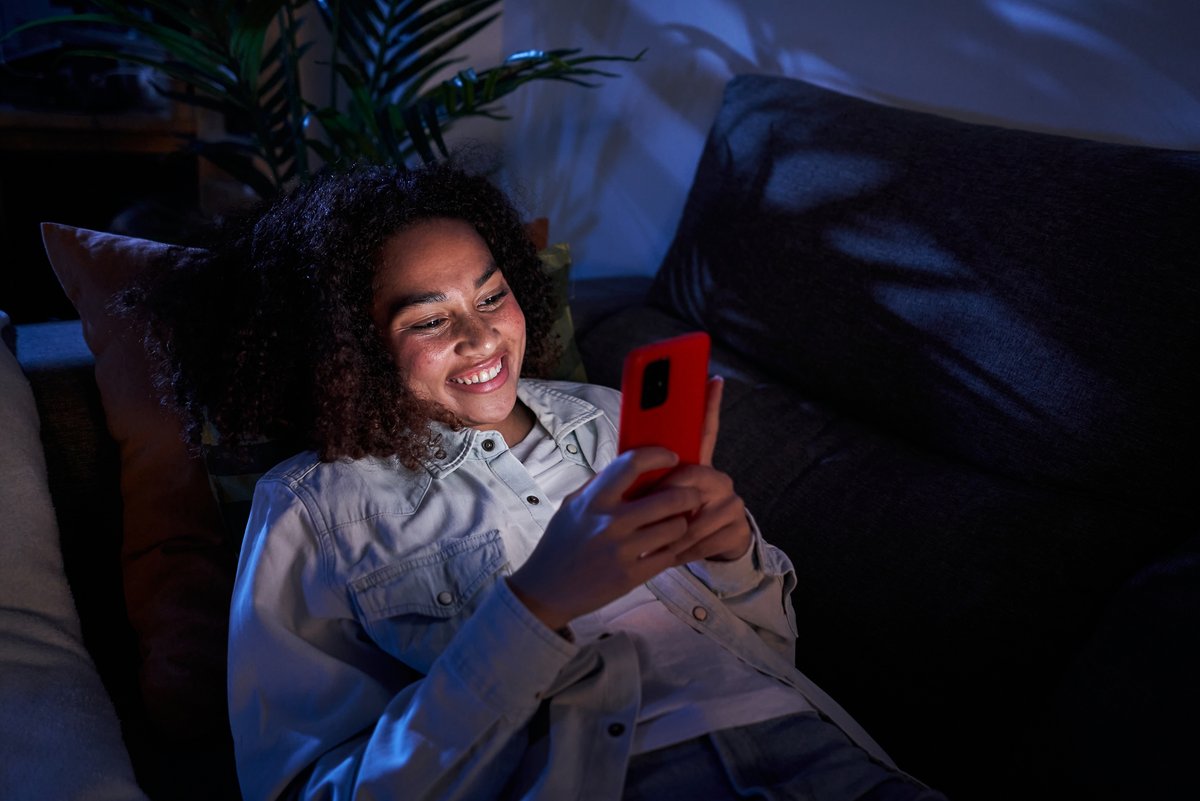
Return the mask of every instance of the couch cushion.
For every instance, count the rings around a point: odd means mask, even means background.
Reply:
[[[1178,532],[1129,505],[991,473],[860,422],[837,407],[787,385],[718,342],[712,350],[711,371],[727,377],[714,465],[729,474],[768,540],[791,556],[799,580],[792,596],[800,629],[796,664],[852,713],[904,768],[955,798],[1000,799],[1018,797],[1034,778],[1078,779],[1080,765],[1063,763],[1063,740],[1047,743],[1044,732],[1062,732],[1068,720],[1053,703],[1055,685],[1070,685],[1104,667],[1089,658],[1072,667],[1096,620],[1122,580],[1150,558],[1153,548]],[[590,378],[619,387],[622,355],[635,345],[696,329],[694,325],[653,307],[623,309],[590,329],[580,342]],[[1072,694],[1073,712],[1091,703],[1095,719],[1119,701],[1089,692]],[[1149,664],[1144,671],[1173,676]],[[1054,797],[1089,797],[1066,791]]]
[[[225,696],[225,642],[236,545],[230,541],[213,498],[202,458],[188,453],[179,419],[160,405],[138,333],[110,312],[108,304],[139,273],[174,252],[170,245],[49,223],[43,225],[43,237],[52,267],[80,316],[84,338],[95,359],[95,372],[108,428],[120,450],[121,493],[123,502],[123,577],[128,613],[141,645],[141,691],[149,715],[165,731],[188,738],[227,731]]]
[[[79,612],[84,641],[121,716],[141,705],[136,673],[139,663],[137,641],[127,615],[120,560],[123,505],[119,485],[119,451],[106,429],[104,411],[96,381],[94,358],[83,338],[79,321],[54,321],[19,325],[17,357],[28,380],[39,410],[50,492],[54,504],[66,574]]]
[[[39,419],[32,392],[13,354],[5,344],[0,344],[0,477],[0,509],[4,510],[0,533],[0,701],[0,798],[143,799],[122,741],[120,725],[112,703],[82,641],[80,625],[65,575],[39,431]]]
[[[1195,451],[1197,426],[1188,391],[1197,354],[1197,275],[1200,261],[1200,154],[1087,141],[979,125],[878,105],[784,77],[742,76],[731,80],[701,158],[678,231],[658,274],[651,298],[789,383],[921,445],[998,472],[1145,503],[1183,504],[1190,479],[1176,467]]]

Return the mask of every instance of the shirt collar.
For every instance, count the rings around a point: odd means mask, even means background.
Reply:
[[[520,379],[517,392],[518,398],[528,406],[542,426],[548,431],[558,447],[564,447],[564,441],[578,428],[600,416],[602,411],[592,404],[561,389],[562,384],[554,385],[537,379]],[[466,461],[472,450],[480,445],[483,439],[494,437],[503,442],[496,434],[468,427],[455,431],[439,422],[431,425],[433,433],[440,435],[440,443],[435,452],[422,460],[425,467],[435,478],[440,479],[452,473]],[[590,438],[582,455],[591,466],[595,464],[596,438]]]

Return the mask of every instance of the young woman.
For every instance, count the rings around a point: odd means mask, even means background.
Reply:
[[[231,612],[229,700],[241,784],[247,801],[292,797],[332,799],[941,798],[902,774],[856,723],[792,666],[796,632],[788,595],[795,581],[787,556],[765,543],[727,476],[711,466],[722,383],[710,381],[703,464],[677,468],[675,455],[657,447],[616,454],[619,394],[609,388],[535,379],[554,363],[553,302],[535,253],[511,204],[486,180],[444,165],[405,172],[376,167],[329,175],[282,198],[184,269],[166,276],[141,299],[155,309],[152,339],[166,359],[175,401],[199,427],[207,419],[233,441],[286,437],[306,448],[259,481],[241,554]],[[622,493],[641,471],[674,468],[652,494],[627,502]]]

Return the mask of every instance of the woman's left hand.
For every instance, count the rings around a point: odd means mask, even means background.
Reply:
[[[678,467],[661,480],[659,487],[680,486],[696,487],[701,492],[702,504],[689,518],[687,533],[676,545],[676,557],[679,564],[700,559],[727,561],[736,559],[745,554],[750,545],[752,535],[742,499],[735,493],[732,478],[711,466],[719,429],[720,404],[724,383],[720,377],[713,377],[707,383],[706,413],[701,445],[700,464]]]

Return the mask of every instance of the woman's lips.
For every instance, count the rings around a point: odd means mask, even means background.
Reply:
[[[498,357],[491,361],[459,376],[449,378],[448,382],[456,387],[473,391],[487,391],[502,383],[507,375],[506,365],[503,357]]]

